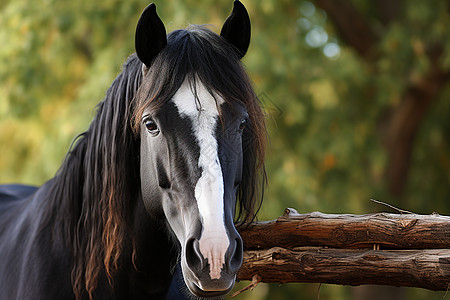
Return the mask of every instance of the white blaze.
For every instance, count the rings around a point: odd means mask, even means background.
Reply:
[[[218,145],[214,134],[218,120],[219,113],[217,107],[225,101],[216,94],[217,106],[216,101],[200,82],[197,80],[196,88],[197,100],[188,82],[185,81],[172,99],[182,117],[189,117],[192,122],[194,136],[196,137],[200,150],[198,165],[201,169],[202,173],[195,187],[195,196],[200,214],[202,218],[203,229],[199,243],[200,252],[210,265],[210,275],[211,279],[218,279],[221,277],[220,273],[225,260],[225,254],[229,245],[229,241],[224,224],[223,197],[224,192],[222,171],[218,155]]]

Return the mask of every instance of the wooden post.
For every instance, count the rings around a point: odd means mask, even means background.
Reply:
[[[244,263],[238,274],[238,280],[250,280],[258,275],[261,282],[311,282],[347,285],[380,284],[384,285],[418,287],[433,290],[447,290],[450,286],[450,217],[438,215],[396,214],[383,213],[364,215],[334,215],[319,213],[299,214],[293,209],[286,209],[285,214],[276,220],[255,223],[247,227],[241,227],[239,231],[244,241]]]

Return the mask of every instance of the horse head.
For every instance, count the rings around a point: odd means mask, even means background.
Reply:
[[[181,268],[185,282],[191,292],[200,297],[220,296],[230,291],[234,284],[236,274],[242,264],[243,252],[243,242],[235,227],[236,206],[246,222],[253,218],[257,207],[256,170],[261,167],[265,132],[263,115],[251,84],[240,62],[248,49],[250,38],[250,21],[246,9],[239,1],[235,1],[233,11],[224,23],[220,36],[203,27],[193,25],[187,29],[175,31],[167,35],[164,25],[158,16],[154,4],[149,5],[142,14],[137,26],[135,41],[137,55],[142,62],[143,79],[136,96],[134,128],[140,137],[140,166],[142,198],[148,213],[152,218],[166,223],[180,245]]]

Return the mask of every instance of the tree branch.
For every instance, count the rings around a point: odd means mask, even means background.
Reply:
[[[442,55],[443,49],[442,45],[437,44],[427,48],[427,55],[430,61],[429,71],[422,76],[415,78],[411,78],[402,96],[400,103],[391,111],[384,134],[384,142],[388,155],[388,162],[386,170],[386,175],[391,194],[397,197],[401,197],[405,187],[412,154],[414,141],[421,123],[427,112],[431,104],[435,101],[443,88],[449,82],[448,70],[442,70],[440,59]]]

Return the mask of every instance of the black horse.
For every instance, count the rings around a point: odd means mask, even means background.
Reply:
[[[16,185],[4,186],[0,189],[0,299],[160,299],[166,297],[173,278],[177,283],[184,277],[186,297],[215,297],[224,295],[233,287],[236,274],[242,263],[243,243],[234,225],[251,222],[260,206],[265,176],[263,159],[266,136],[264,117],[251,83],[240,61],[247,51],[250,38],[250,22],[246,9],[239,1],[235,1],[233,11],[224,24],[220,36],[199,25],[167,34],[153,4],[145,9],[138,23],[135,38],[136,54],[132,54],[98,106],[96,115],[87,131],[78,136],[56,176],[39,188]]]

